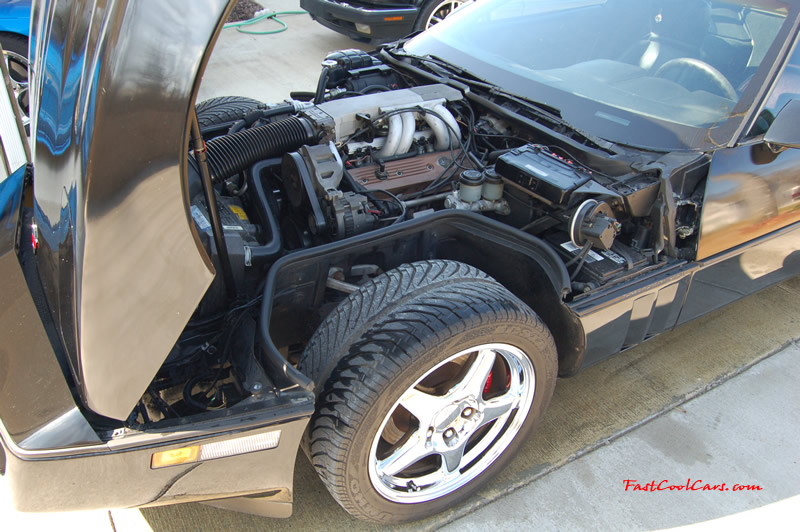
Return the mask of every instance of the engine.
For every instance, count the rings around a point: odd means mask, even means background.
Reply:
[[[334,100],[303,110],[301,115],[310,122],[318,133],[320,143],[315,146],[305,146],[283,157],[282,172],[286,193],[300,225],[307,221],[309,230],[315,237],[326,236],[336,239],[344,238],[376,228],[382,219],[390,216],[392,208],[387,202],[392,202],[401,211],[406,210],[397,195],[417,193],[422,190],[451,167],[459,157],[465,157],[460,147],[460,126],[445,104],[461,100],[461,92],[443,85],[431,85]],[[369,140],[356,140],[366,134]]]
[[[270,267],[282,256],[375,231],[442,210],[454,210],[490,218],[512,230],[535,235],[560,255],[571,278],[573,298],[657,266],[664,247],[663,211],[669,207],[664,185],[655,174],[635,171],[613,177],[584,166],[551,136],[507,122],[494,108],[478,106],[460,90],[445,84],[417,84],[361,50],[333,53],[325,62],[317,91],[277,104],[246,108],[235,121],[215,123],[193,134],[193,152],[188,159],[188,192],[191,220],[218,274],[137,411],[142,423],[175,414],[164,402],[190,412],[215,409],[260,393],[269,380],[258,357],[256,312]],[[284,297],[313,302],[313,312],[322,316],[359,285],[391,265],[377,253],[354,264],[331,263],[320,292],[320,279],[305,279]],[[291,362],[305,337],[302,323],[292,331],[274,331]],[[691,239],[693,232],[677,232]]]
[[[252,272],[257,280],[264,273],[256,267],[268,265],[284,253],[354,236],[442,209],[478,212],[547,239],[570,265],[577,256],[585,283],[599,283],[644,261],[645,256],[633,248],[645,249],[649,234],[646,225],[629,232],[633,246],[623,244],[618,237],[624,230],[619,218],[649,214],[637,205],[652,203],[658,190],[657,180],[627,181],[623,191],[556,149],[513,135],[509,126],[488,113],[477,117],[461,91],[441,83],[400,88],[373,85],[365,94],[328,89],[321,103],[292,101],[263,109],[224,135],[207,140],[208,167],[215,186],[216,208],[223,216],[222,226],[235,279],[240,280]],[[211,225],[202,194],[193,195],[192,214],[215,262],[220,260],[211,241]],[[360,64],[358,71],[377,69],[379,78],[387,83],[386,71],[361,57],[346,56],[347,65]],[[346,84],[353,80],[331,66],[323,78]]]

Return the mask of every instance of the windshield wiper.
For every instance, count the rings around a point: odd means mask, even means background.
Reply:
[[[523,109],[529,114],[533,115],[536,120],[550,122],[546,126],[556,133],[603,150],[610,154],[616,155],[621,153],[619,146],[615,143],[592,134],[576,127],[561,117],[560,113],[557,109],[555,114],[547,111],[547,106],[504,90],[498,87],[494,87],[489,91],[492,96],[501,98]],[[518,110],[516,114],[523,114]]]
[[[473,87],[479,87],[493,94],[503,95],[508,98],[523,101],[527,104],[535,107],[542,111],[551,114],[553,119],[563,120],[560,110],[554,106],[506,91],[498,86],[483,79],[463,68],[432,55],[418,56],[398,47],[391,49],[385,49],[391,56],[408,58],[418,62],[434,74],[453,79]]]
[[[559,129],[572,132],[582,137],[597,147],[613,154],[620,153],[614,143],[578,129],[563,118],[560,109],[536,100],[510,92],[473,74],[467,70],[432,55],[421,56],[407,52],[400,41],[396,47],[382,49],[380,53],[394,65],[411,70],[426,71],[434,75],[440,83],[461,85],[471,89],[477,89],[485,91],[491,96],[500,97],[507,101],[523,108],[537,119],[548,122],[550,129]],[[400,59],[409,59],[417,62],[419,66],[409,64]]]

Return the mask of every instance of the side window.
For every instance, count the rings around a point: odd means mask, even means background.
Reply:
[[[747,136],[752,137],[765,133],[778,113],[790,100],[800,98],[800,46],[797,46],[784,69],[773,88],[762,110],[753,126]]]

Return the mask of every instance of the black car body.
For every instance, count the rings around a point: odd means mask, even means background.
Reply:
[[[410,41],[375,52],[343,51],[328,56],[314,101],[266,105],[233,97],[193,105],[203,69],[232,2],[209,0],[189,18],[179,5],[133,0],[110,1],[104,10],[84,1],[50,0],[33,5],[30,155],[19,119],[2,122],[4,178],[0,181],[0,458],[18,508],[30,511],[143,506],[196,501],[273,516],[291,515],[293,459],[301,443],[337,501],[358,517],[393,523],[430,514],[467,495],[501,467],[543,414],[557,379],[799,272],[800,177],[798,3],[767,0],[747,2],[588,0],[573,2],[479,2]],[[604,48],[571,48],[565,25],[580,23],[592,31],[631,20],[629,36]],[[518,53],[497,36],[523,35],[552,44],[564,55]],[[11,100],[1,100],[4,117],[11,117]]]
[[[378,0],[356,1],[322,0],[301,0],[300,4],[314,19],[324,26],[357,40],[378,44],[397,40],[410,34],[415,31],[426,29],[427,19],[436,8],[443,9],[446,17],[454,7],[464,2],[443,2],[439,0]]]

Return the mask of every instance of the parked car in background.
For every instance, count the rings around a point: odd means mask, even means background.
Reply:
[[[28,39],[30,27],[31,0],[0,0],[0,43],[4,53],[4,57],[16,97],[24,114],[24,119],[27,123],[28,95],[27,91],[28,85]]]
[[[482,0],[463,7],[429,30],[371,53],[346,49],[326,57],[315,93],[276,104],[229,96],[194,103],[206,63],[232,2],[204,0],[202,10],[158,0],[45,0],[34,3],[31,151],[7,97],[0,99],[0,348],[0,467],[18,508],[29,511],[149,506],[194,501],[276,517],[292,513],[295,455],[302,448],[334,499],[357,518],[385,523],[419,520],[468,498],[506,466],[542,420],[559,379],[800,272],[800,0]],[[281,72],[261,71],[263,84]]]
[[[353,1],[325,0],[301,0],[300,4],[311,16],[315,20],[326,27],[360,41],[366,41],[376,44],[397,40],[413,32],[424,30],[440,22],[460,6],[473,0],[373,0]]]

